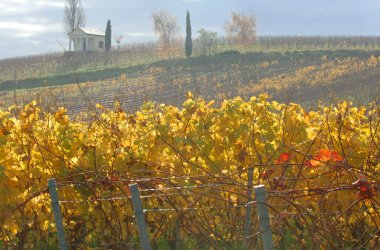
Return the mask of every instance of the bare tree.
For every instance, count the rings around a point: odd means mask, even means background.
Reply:
[[[114,38],[117,44],[117,49],[120,49],[120,44],[122,40],[124,37],[124,35],[118,35],[114,36]]]
[[[208,31],[203,28],[202,29],[198,31],[199,35],[198,41],[200,50],[203,55],[212,55],[217,47],[218,38],[216,32]]]
[[[246,15],[239,13],[231,12],[231,20],[226,23],[225,29],[227,33],[229,38],[231,39],[234,44],[243,45],[251,45],[255,43],[256,37],[256,18],[254,14]]]
[[[170,16],[166,10],[161,10],[157,12],[152,14],[152,16],[154,24],[154,31],[158,36],[160,45],[163,49],[168,51],[169,56],[170,58],[170,51],[172,43],[179,30],[179,26],[178,26],[176,17]]]
[[[64,0],[66,1],[64,11],[64,26],[66,34],[69,35],[73,30],[77,28],[82,27],[85,25],[85,17],[81,2],[81,0]],[[69,39],[69,49],[71,52],[71,42]]]

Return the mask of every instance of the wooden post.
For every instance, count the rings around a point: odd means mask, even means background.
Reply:
[[[274,249],[273,241],[272,236],[272,232],[270,226],[270,221],[269,212],[268,208],[266,204],[266,194],[264,185],[259,185],[254,187],[256,200],[256,206],[259,219],[260,228],[261,234],[262,232],[263,249],[266,250],[270,250]]]
[[[147,229],[144,213],[142,207],[142,205],[140,195],[137,184],[130,184],[129,187],[131,194],[131,196],[133,207],[135,214],[135,219],[138,226],[139,233],[140,237],[141,246],[143,250],[151,250],[151,247]]]
[[[244,239],[244,243],[243,241],[244,246],[244,250],[248,250],[249,248],[249,240],[248,238],[250,234],[251,221],[252,211],[252,197],[253,177],[253,169],[251,166],[248,170],[248,174],[247,193],[247,202],[245,210],[245,222]]]
[[[59,246],[60,250],[67,250],[68,248],[65,238],[63,223],[62,222],[61,211],[59,203],[58,196],[55,179],[49,179],[48,182],[48,189],[50,194],[51,202],[52,207],[54,216],[57,233],[59,244]]]

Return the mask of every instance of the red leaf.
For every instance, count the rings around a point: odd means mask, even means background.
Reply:
[[[320,149],[319,151],[313,158],[306,162],[306,163],[309,167],[314,168],[324,165],[326,165],[330,162],[332,161],[336,163],[337,162],[343,161],[343,157],[338,154],[337,152],[329,150],[330,149]],[[334,166],[336,165],[335,163]]]
[[[374,194],[374,190],[371,184],[366,180],[364,176],[359,176],[359,180],[355,181],[353,184],[353,186],[357,186],[359,189],[359,191],[357,195],[358,199],[369,199],[373,198]]]
[[[305,164],[306,165],[311,168],[315,168],[321,166],[322,164],[319,160],[315,160],[313,157],[313,159],[306,161]]]
[[[288,163],[288,162],[290,159],[290,153],[287,152],[285,153],[280,154],[280,155],[277,160],[274,161],[275,164],[284,164]]]
[[[338,154],[337,152],[333,151],[331,151],[331,156],[333,160],[337,162],[342,161],[343,161],[343,157]]]

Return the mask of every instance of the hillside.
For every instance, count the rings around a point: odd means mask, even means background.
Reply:
[[[219,101],[237,96],[247,99],[251,96],[266,92],[275,100],[283,102],[298,102],[311,109],[320,101],[327,103],[343,98],[353,100],[355,104],[364,105],[374,99],[379,85],[379,61],[380,51],[352,50],[315,50],[313,51],[263,52],[251,52],[243,53],[236,51],[226,51],[213,56],[198,56],[189,60],[180,58],[160,60],[145,64],[117,66],[110,66],[96,70],[77,70],[71,73],[55,74],[42,77],[28,78],[18,80],[16,85],[10,80],[1,82],[0,89],[1,101],[4,106],[12,104],[15,100],[19,104],[26,103],[34,99],[39,99],[44,106],[55,108],[59,106],[65,106],[73,113],[84,111],[98,102],[106,107],[112,107],[116,99],[130,112],[134,112],[146,101],[152,101],[180,106],[189,91],[195,95],[206,99]]]

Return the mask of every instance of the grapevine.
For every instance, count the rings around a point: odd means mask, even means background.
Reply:
[[[346,101],[335,106],[321,107],[316,111],[307,112],[298,104],[285,105],[269,100],[265,94],[246,101],[240,98],[223,101],[220,107],[189,94],[182,108],[161,104],[146,103],[134,114],[126,113],[118,102],[111,111],[100,105],[77,121],[71,118],[63,107],[52,113],[43,112],[38,102],[34,101],[24,107],[13,106],[0,112],[0,238],[3,245],[10,248],[37,248],[56,245],[54,227],[46,184],[49,178],[57,179],[65,228],[69,244],[74,247],[106,246],[121,247],[123,242],[136,242],[137,230],[129,197],[128,184],[138,183],[144,200],[143,205],[146,210],[149,231],[153,244],[173,238],[175,224],[179,219],[183,237],[216,248],[234,249],[243,241],[244,211],[247,200],[247,171],[253,168],[254,184],[264,184],[269,195],[268,202],[276,245],[300,245],[328,248],[366,247],[375,248],[379,246],[377,238],[380,222],[378,189],[380,160],[378,147],[380,140],[379,128],[380,122],[379,110],[375,104],[367,108],[354,106]],[[258,242],[254,236],[258,229],[252,228],[252,240]]]

